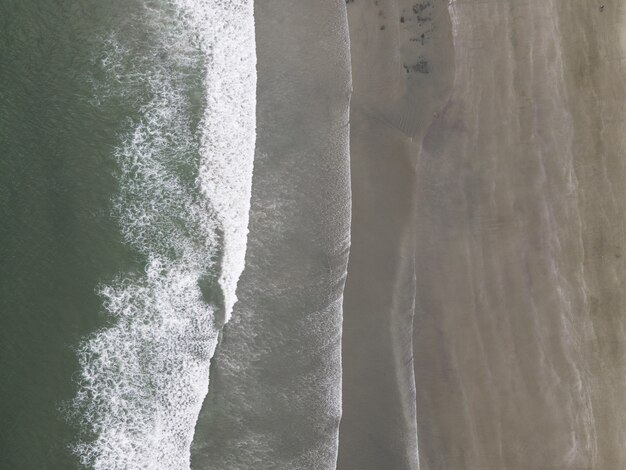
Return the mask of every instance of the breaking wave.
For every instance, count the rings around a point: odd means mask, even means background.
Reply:
[[[135,109],[115,151],[119,172],[119,194],[113,203],[113,212],[119,221],[125,243],[134,248],[145,260],[145,272],[124,273],[97,288],[112,324],[85,339],[78,348],[80,368],[78,393],[68,410],[81,424],[82,438],[73,448],[85,467],[97,469],[188,469],[195,422],[208,389],[209,365],[221,327],[229,318],[236,299],[236,285],[244,266],[255,137],[256,74],[253,9],[252,0],[173,0],[144,3],[126,28],[112,33],[103,41],[105,52],[100,60],[103,78],[94,82],[97,103],[117,98]]]

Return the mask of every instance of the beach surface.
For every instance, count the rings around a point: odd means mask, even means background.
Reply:
[[[618,2],[440,1],[410,3],[374,1],[348,3],[354,87],[351,112],[351,157],[353,200],[352,246],[345,294],[343,356],[344,409],[339,446],[339,469],[402,468],[441,469],[592,469],[625,467],[625,406],[624,263],[624,107],[625,7]]]
[[[415,293],[415,199],[417,178],[416,169],[420,141],[435,113],[442,107],[451,84],[452,40],[446,3],[424,2],[417,7],[410,1],[349,2],[348,9],[353,77],[353,92],[351,104],[351,160],[353,207],[352,240],[344,305],[343,358],[343,413],[339,444],[338,469],[412,469],[418,467],[415,384],[412,361],[412,329]]]

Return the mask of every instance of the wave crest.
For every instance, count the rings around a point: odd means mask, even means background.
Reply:
[[[120,190],[113,207],[126,243],[132,246],[147,259],[144,273],[122,275],[98,288],[105,308],[114,323],[83,341],[78,349],[80,368],[78,393],[72,403],[72,413],[81,423],[82,439],[73,447],[83,465],[96,469],[189,469],[190,447],[197,417],[208,388],[209,362],[214,352],[220,327],[229,317],[236,300],[236,285],[244,266],[255,137],[255,101],[256,85],[253,10],[251,0],[202,2],[189,0],[174,0],[143,8],[139,24],[145,25],[145,34],[115,33],[105,40],[107,52],[101,62],[105,79],[96,84],[99,101],[115,98],[134,104],[136,112],[115,154],[118,163]]]

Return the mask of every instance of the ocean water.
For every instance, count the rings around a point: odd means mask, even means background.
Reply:
[[[209,365],[220,332],[236,302],[236,286],[244,265],[255,138],[256,59],[252,2],[157,1],[67,2],[5,1],[0,4],[0,58],[1,140],[5,150],[0,161],[0,229],[1,349],[0,468],[75,468],[80,465],[96,469],[159,468],[189,468],[190,448],[197,416],[208,389]]]
[[[332,0],[305,4],[288,0],[269,0],[255,3],[258,74],[257,114],[257,140],[252,188],[249,241],[245,268],[239,284],[240,301],[234,307],[232,320],[226,325],[211,370],[211,386],[198,422],[192,450],[192,468],[220,470],[336,469],[338,432],[341,410],[341,350],[343,289],[350,241],[349,104],[351,80],[345,4]]]

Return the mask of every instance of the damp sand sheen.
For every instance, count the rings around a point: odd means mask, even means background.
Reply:
[[[0,4],[0,140],[7,151],[0,155],[0,348],[0,469],[244,469],[607,470],[626,468],[626,337],[624,313],[625,121],[626,6],[617,1],[551,0],[323,0],[306,3],[281,0],[36,1],[4,0]]]

